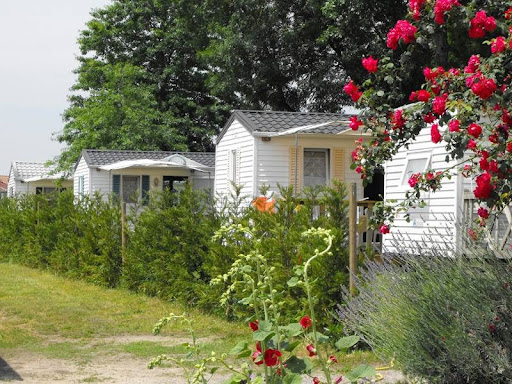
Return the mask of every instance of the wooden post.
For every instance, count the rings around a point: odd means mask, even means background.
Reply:
[[[122,264],[123,266],[125,262],[126,250],[126,202],[122,201],[121,204],[121,222],[122,228],[121,226],[122,231],[121,236],[121,250]]]
[[[357,211],[356,188],[356,183],[350,183],[349,192],[349,267],[350,271],[349,290],[352,296],[354,295],[356,290],[355,284],[354,277],[357,272],[357,258],[356,247],[357,225],[356,221]]]

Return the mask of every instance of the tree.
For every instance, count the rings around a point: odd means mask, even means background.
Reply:
[[[383,52],[380,44],[387,30],[405,10],[404,1],[390,0],[372,2],[357,0],[331,0],[326,2],[318,0],[247,0],[229,1],[210,0],[207,6],[210,10],[209,19],[211,42],[202,55],[210,64],[209,82],[218,96],[234,105],[246,108],[294,111],[339,111],[341,104],[347,103],[340,91],[348,76],[359,77],[362,71],[354,63],[363,52]]]
[[[512,139],[509,132],[512,127],[512,91],[511,87],[512,59],[512,7],[505,1],[490,1],[486,9],[480,9],[480,2],[472,2],[462,5],[456,0],[437,0],[433,2],[414,0],[410,2],[413,20],[401,20],[388,32],[386,45],[394,52],[401,51],[401,57],[406,57],[420,45],[432,49],[446,46],[444,42],[436,38],[436,29],[449,39],[445,43],[466,42],[469,47],[484,43],[483,48],[479,46],[476,54],[471,55],[463,68],[426,67],[422,72],[426,82],[421,87],[409,95],[410,105],[393,109],[394,104],[403,97],[393,86],[397,74],[401,73],[408,60],[401,60],[402,67],[397,68],[389,57],[362,59],[363,66],[370,74],[362,89],[352,80],[343,89],[354,101],[363,105],[367,108],[361,118],[353,118],[352,127],[357,130],[362,125],[372,133],[372,142],[365,144],[361,143],[353,154],[354,167],[366,182],[370,181],[376,167],[391,158],[402,148],[415,139],[422,129],[430,127],[433,144],[446,146],[447,161],[458,161],[459,172],[465,177],[473,177],[477,185],[473,192],[481,206],[478,211],[480,225],[484,225],[492,212],[498,212],[511,203],[512,175]],[[438,190],[442,187],[441,180],[450,175],[450,171],[437,172],[432,169],[412,175],[408,182],[412,189],[407,193],[405,202],[396,208],[401,209],[418,205],[422,191]],[[377,219],[380,223],[381,232],[386,233],[397,211],[383,205],[378,211]]]
[[[81,54],[77,71],[78,79],[72,90],[76,92],[70,98],[70,106],[64,113],[65,127],[56,139],[69,145],[58,160],[60,168],[69,168],[83,148],[187,150],[199,151],[213,149],[212,137],[226,120],[229,106],[221,100],[211,95],[205,82],[206,74],[205,66],[198,60],[197,53],[206,46],[206,34],[201,27],[203,11],[199,3],[182,0],[142,1],[115,0],[110,6],[92,11],[92,17],[79,39]]]

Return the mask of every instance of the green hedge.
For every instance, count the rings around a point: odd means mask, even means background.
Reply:
[[[331,188],[306,190],[306,195],[294,197],[291,189],[282,189],[276,201],[276,211],[271,214],[259,211],[238,194],[230,203],[216,201],[203,191],[195,191],[188,185],[183,191],[153,194],[147,206],[137,207],[128,213],[127,245],[124,262],[122,264],[120,203],[116,200],[104,201],[98,196],[82,199],[77,204],[71,191],[53,195],[30,195],[0,201],[0,238],[0,256],[2,260],[50,270],[62,275],[112,287],[122,286],[134,291],[179,301],[213,311],[226,311],[229,317],[243,316],[235,296],[227,309],[220,309],[217,302],[223,287],[211,287],[209,283],[212,278],[227,271],[239,254],[246,253],[252,246],[251,240],[243,236],[237,239],[212,241],[213,234],[225,224],[238,223],[254,226],[264,245],[263,249],[268,260],[277,269],[279,278],[276,288],[286,292],[286,314],[294,318],[304,311],[305,303],[301,302],[302,293],[290,288],[286,284],[292,274],[293,266],[305,261],[311,254],[314,244],[305,243],[301,235],[307,228],[320,226],[331,229],[336,237],[332,256],[324,258],[312,266],[319,311],[327,319],[341,298],[340,285],[347,283],[348,258],[346,232],[346,208],[344,185],[338,184]],[[319,204],[326,213],[319,216],[313,212]]]

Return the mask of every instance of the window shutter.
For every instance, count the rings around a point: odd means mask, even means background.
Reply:
[[[113,175],[112,178],[112,193],[120,197],[121,177],[120,175]]]
[[[80,193],[83,197],[84,193],[85,177],[86,176],[80,176],[79,181]]]
[[[289,170],[289,185],[293,187],[295,193],[299,193],[302,188],[303,161],[303,148],[300,146],[297,147],[297,157],[295,151],[295,146],[291,146],[289,151],[290,155],[289,161],[290,165]],[[297,187],[297,190],[294,189]]]
[[[147,205],[149,200],[150,182],[150,176],[148,175],[142,175],[142,201],[144,205]]]
[[[333,156],[333,179],[339,180],[340,181],[344,181],[345,177],[345,165],[344,150],[340,148],[335,148],[332,150]]]

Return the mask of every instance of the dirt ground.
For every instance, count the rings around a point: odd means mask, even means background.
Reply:
[[[26,384],[77,383],[109,383],[132,384],[187,384],[182,369],[167,367],[163,368],[147,369],[147,364],[150,359],[137,358],[128,353],[121,353],[101,355],[95,355],[86,361],[81,360],[49,358],[37,353],[13,350],[6,355],[0,357],[0,381],[15,382],[22,382]],[[133,336],[100,339],[91,341],[91,346],[95,343],[104,343],[108,345],[120,345],[138,341],[162,342],[163,344],[174,345],[181,343],[185,340],[169,337]],[[384,371],[380,373],[385,377],[378,383],[394,383],[404,378],[398,371]],[[227,374],[216,375],[209,383],[213,384],[220,384],[227,378]],[[53,340],[53,342],[62,342],[62,340]]]

